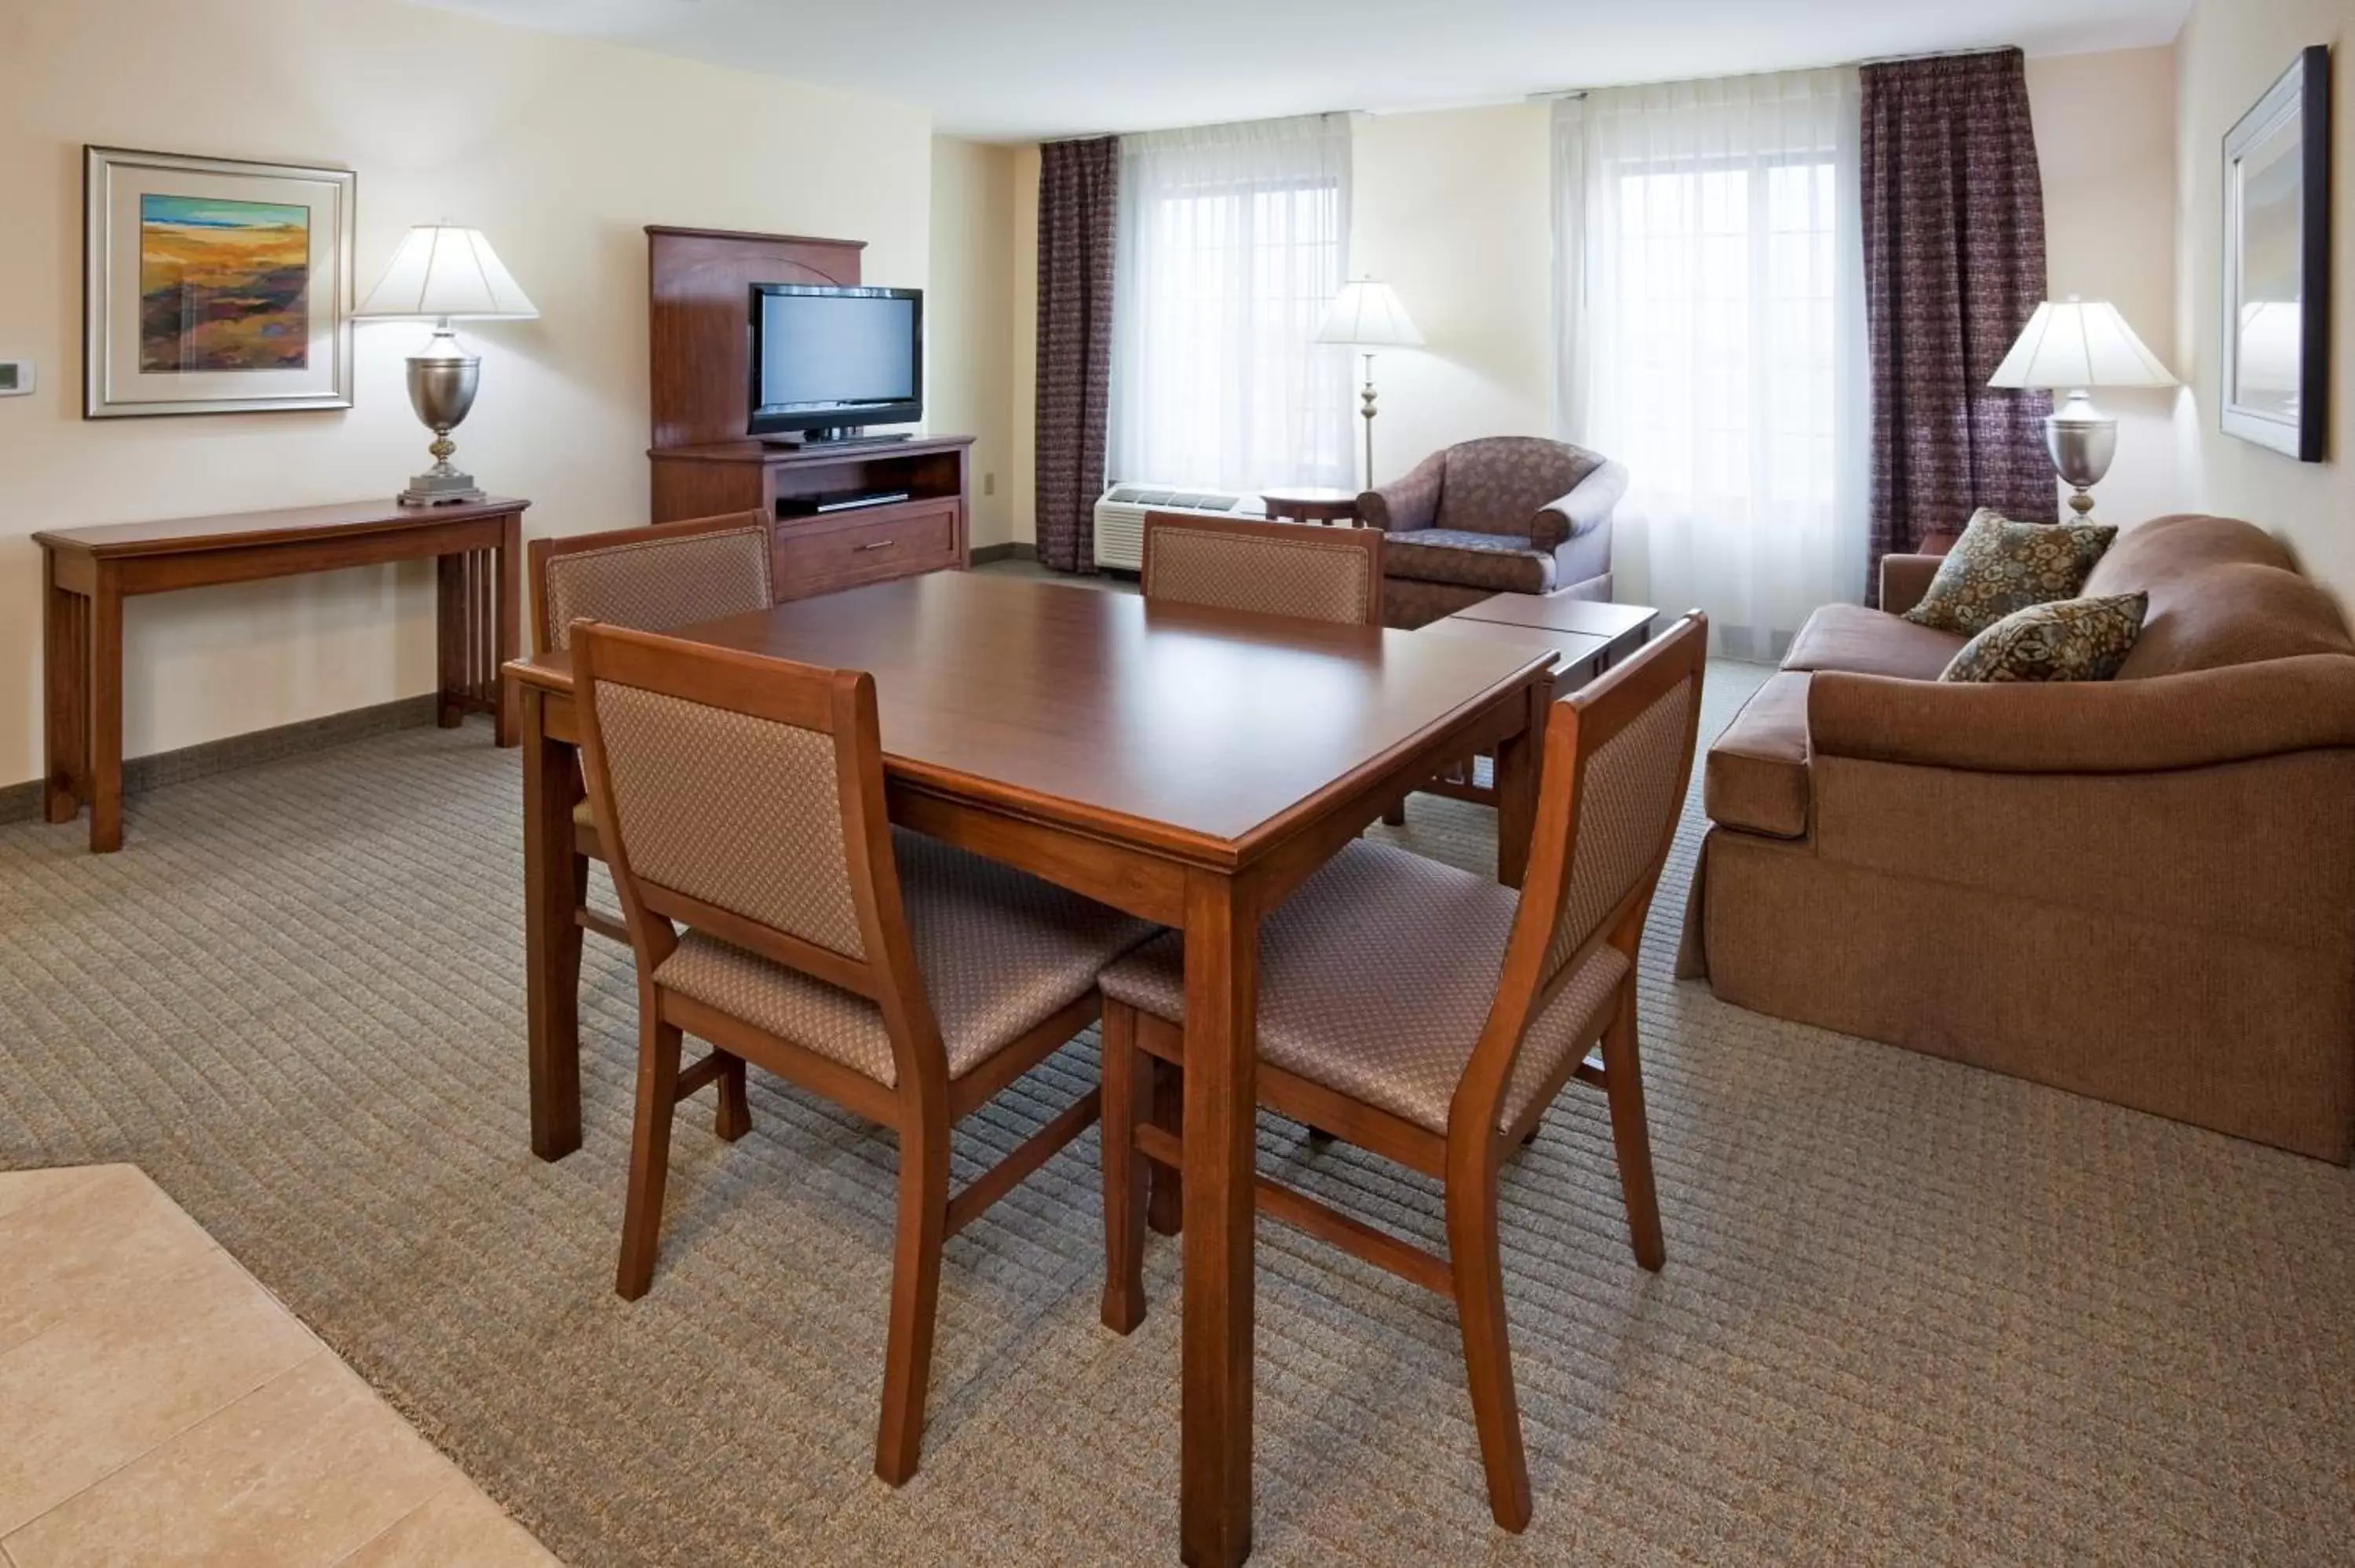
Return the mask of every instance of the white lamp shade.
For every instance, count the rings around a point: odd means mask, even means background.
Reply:
[[[1363,348],[1421,346],[1424,341],[1394,291],[1385,282],[1369,278],[1348,281],[1337,294],[1314,340],[1321,344],[1345,344]]]
[[[2177,380],[2136,335],[2112,303],[2073,300],[2041,302],[1987,385],[2011,388],[2162,387],[2177,386]]]
[[[440,225],[421,225],[410,228],[384,273],[354,314],[364,319],[536,319],[539,313],[478,229]]]

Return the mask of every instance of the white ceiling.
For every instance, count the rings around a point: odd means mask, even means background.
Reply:
[[[943,132],[1000,140],[1179,126],[1329,110],[1384,111],[1509,100],[1554,89],[1687,79],[2013,43],[2035,56],[2161,44],[2175,37],[2189,0],[427,0],[432,5],[528,26],[590,37],[922,105]]]

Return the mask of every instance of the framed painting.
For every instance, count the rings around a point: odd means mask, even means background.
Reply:
[[[2225,432],[2311,463],[2326,458],[2330,302],[2330,107],[2328,48],[2311,46],[2224,137],[2223,204],[2224,225],[2222,425]]]
[[[85,418],[349,408],[352,401],[351,328],[355,175],[349,170],[175,155],[93,146],[85,148]]]

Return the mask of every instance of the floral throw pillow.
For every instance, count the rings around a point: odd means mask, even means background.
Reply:
[[[1990,509],[1980,509],[1942,564],[1922,601],[1902,616],[1916,624],[1974,637],[2015,611],[2032,605],[2075,598],[2082,592],[2086,578],[2115,536],[2115,526],[2079,522],[2053,524],[2017,523]]]
[[[2139,592],[2114,597],[2073,599],[2033,606],[2013,612],[1965,644],[1939,678],[1945,682],[2020,682],[2105,681],[2115,677],[2137,641],[2147,608],[2147,595]]]

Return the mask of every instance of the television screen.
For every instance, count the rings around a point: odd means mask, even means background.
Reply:
[[[918,291],[762,284],[755,287],[752,298],[752,397],[749,432],[754,434],[907,421],[922,418],[922,295]]]

